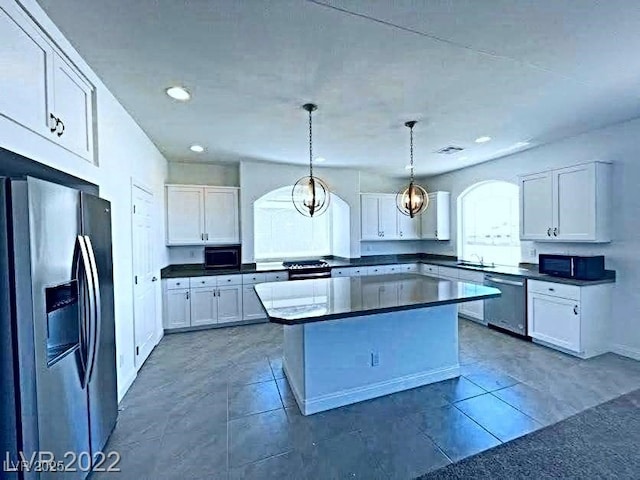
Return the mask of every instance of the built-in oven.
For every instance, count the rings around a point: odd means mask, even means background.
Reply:
[[[241,265],[241,245],[237,244],[229,245],[209,246],[205,247],[204,256],[204,265],[206,269],[240,269]]]

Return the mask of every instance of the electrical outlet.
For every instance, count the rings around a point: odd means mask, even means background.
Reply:
[[[194,250],[190,250],[190,258],[195,258],[196,252]]]
[[[377,352],[372,352],[371,355],[371,366],[374,367],[379,365],[379,353]]]
[[[532,258],[536,258],[537,254],[537,251],[535,247],[531,247],[529,251],[529,257]]]

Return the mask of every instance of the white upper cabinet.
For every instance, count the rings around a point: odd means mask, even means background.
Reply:
[[[520,238],[523,240],[536,240],[547,239],[552,235],[553,215],[553,177],[552,172],[542,172],[544,173],[530,175],[520,178]]]
[[[421,238],[435,240],[450,240],[450,192],[438,191],[429,193],[429,204],[426,210],[420,215],[421,223]]]
[[[54,57],[53,68],[53,93],[52,112],[58,124],[55,134],[60,144],[71,151],[85,158],[90,158],[93,154],[93,87],[85,80],[83,76],[62,57],[56,53]]]
[[[419,217],[412,219],[399,211],[396,206],[396,198],[395,194],[384,194],[368,193],[366,194],[361,194],[361,239],[366,241],[369,240],[405,240],[420,239],[420,221]]]
[[[178,186],[167,186],[167,245],[187,245],[200,244],[204,243],[204,190],[200,187]]]
[[[238,194],[237,189],[204,188],[205,236],[205,241],[221,243],[237,243],[239,240],[238,207]]]
[[[611,172],[611,164],[595,162],[520,177],[521,206],[520,235],[521,240],[580,242],[609,242],[611,238],[610,220]]]
[[[49,114],[48,109],[50,64],[52,57],[52,50],[50,45],[32,24],[25,19],[14,2],[0,0],[0,69],[2,73],[0,77],[0,114],[39,134],[46,135],[51,133],[48,127]]]
[[[166,206],[167,216],[167,245],[171,246],[180,245],[193,245],[239,243],[238,189],[233,187],[220,187],[177,185],[167,185],[167,202]]]
[[[0,0],[0,87],[0,115],[40,135],[91,162],[95,163],[94,152],[93,97],[94,87],[71,63],[49,38],[26,14],[16,3],[10,0]]]

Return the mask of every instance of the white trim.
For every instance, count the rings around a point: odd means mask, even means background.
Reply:
[[[118,403],[120,403],[127,392],[137,377],[137,372],[135,368],[131,370],[129,376],[125,377],[122,383],[118,382]]]
[[[228,190],[240,190],[240,187],[230,186],[223,186],[204,184],[178,184],[168,183],[163,186],[168,187],[184,187],[207,188],[224,189]]]
[[[413,374],[360,387],[345,390],[305,400],[301,396],[293,382],[289,381],[292,392],[303,415],[308,415],[375,398],[433,383],[457,377],[461,374],[458,363],[456,365],[441,369]],[[291,378],[284,363],[283,368],[287,379]]]
[[[627,346],[620,344],[613,344],[611,347],[611,351],[616,354],[640,361],[640,350]]]

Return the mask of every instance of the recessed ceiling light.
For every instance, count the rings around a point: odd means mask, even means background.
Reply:
[[[166,89],[166,94],[172,98],[179,101],[187,101],[191,99],[191,94],[184,87],[178,86],[174,86]]]
[[[190,146],[190,150],[197,153],[201,153],[204,151],[204,147],[200,145],[196,144]]]
[[[326,161],[327,160],[323,157],[317,157],[313,160],[318,163],[322,163]]]
[[[491,137],[487,136],[482,136],[475,139],[476,144],[477,143],[485,143],[490,141],[491,139]]]

